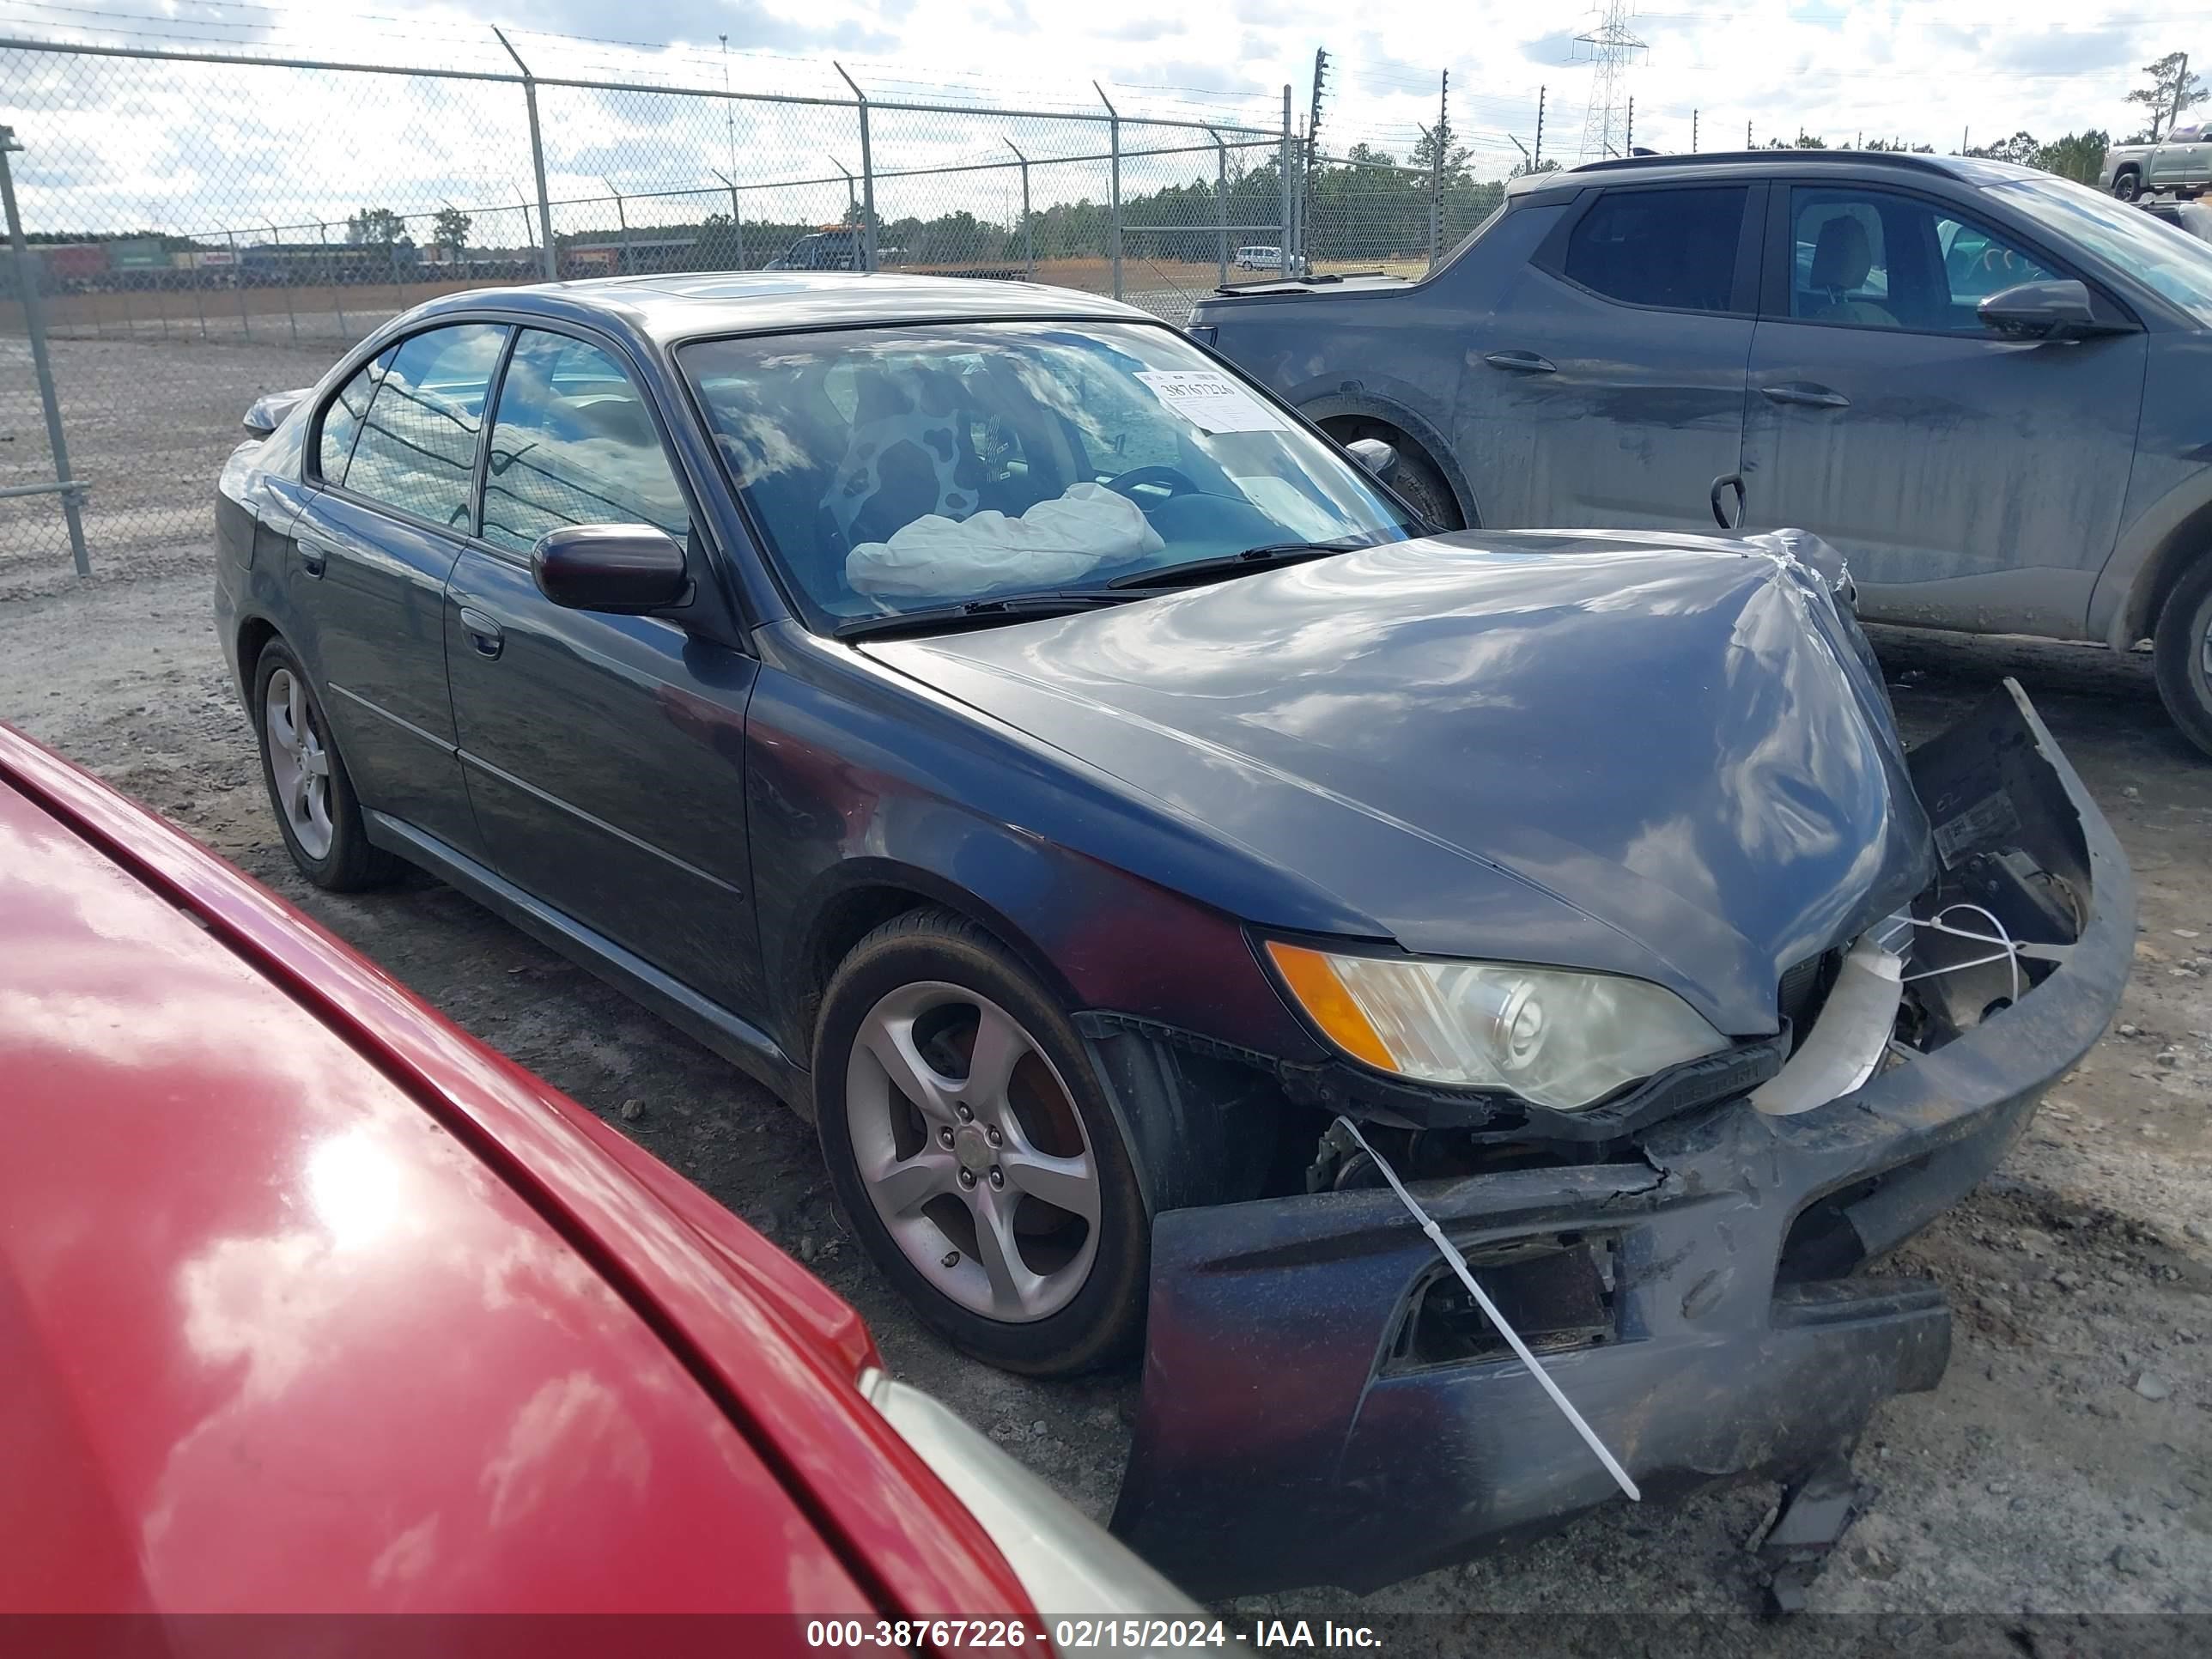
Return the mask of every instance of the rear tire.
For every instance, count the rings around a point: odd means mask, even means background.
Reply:
[[[388,883],[399,867],[396,858],[369,843],[350,778],[307,672],[290,647],[279,636],[266,643],[255,664],[252,710],[268,796],[288,852],[301,875],[319,887],[333,891],[361,890]]]
[[[2120,201],[2131,203],[2136,200],[2142,192],[2141,174],[2134,169],[2125,169],[2116,175],[2112,187],[2113,195]]]
[[[2206,553],[2185,573],[2161,607],[2154,639],[2155,678],[2162,700],[2176,726],[2199,749],[2212,757],[2212,553]]]
[[[921,1317],[957,1347],[1001,1369],[1033,1376],[1063,1376],[1097,1368],[1133,1351],[1142,1327],[1149,1267],[1149,1212],[1109,1097],[1066,1013],[982,928],[945,909],[925,908],[893,919],[862,939],[837,969],[824,994],[812,1058],[816,1122],[833,1188],[857,1237]],[[986,1051],[1000,1060],[976,1075]]]
[[[1399,459],[1386,484],[1415,510],[1431,528],[1440,532],[1467,528],[1467,520],[1450,487],[1440,472],[1401,433],[1387,425],[1368,422],[1331,422],[1328,430],[1343,443],[1365,439],[1377,439],[1393,445]]]

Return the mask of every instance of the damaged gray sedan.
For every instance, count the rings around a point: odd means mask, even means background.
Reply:
[[[969,1353],[1036,1376],[1145,1356],[1142,1406],[1115,1525],[1195,1590],[1388,1583],[1609,1498],[1755,1472],[1796,1483],[1832,1462],[1889,1395],[1934,1386],[1948,1350],[1941,1291],[1881,1275],[1876,1260],[1985,1176],[2116,1008],[2133,942],[2130,882],[2107,828],[2022,695],[2008,686],[1966,725],[1906,754],[1833,557],[1811,540],[1604,532],[1430,533],[1387,487],[1388,449],[1352,454],[1157,319],[1064,289],[909,276],[684,276],[448,295],[366,340],[232,459],[218,499],[217,622],[260,739],[279,832],[308,880],[365,887],[403,859],[438,873],[749,1069],[812,1122],[854,1237],[922,1319]]]

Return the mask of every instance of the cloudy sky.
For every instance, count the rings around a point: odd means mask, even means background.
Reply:
[[[946,97],[963,104],[1046,111],[1095,108],[1094,77],[1124,113],[1273,126],[1287,82],[1304,115],[1317,46],[1334,58],[1323,143],[1404,153],[1434,110],[1440,72],[1450,71],[1452,118],[1484,171],[1502,173],[1535,137],[1541,88],[1547,155],[1571,161],[1580,150],[1594,74],[1581,35],[1599,21],[1591,9],[1534,0],[1379,0],[1317,4],[1301,0],[0,0],[0,33],[14,38],[489,70],[512,68],[490,27],[498,23],[538,75],[844,96],[833,58],[878,100]],[[1622,84],[1636,98],[1635,142],[1668,149],[1709,149],[1808,130],[1837,143],[1882,135],[1952,149],[2026,129],[2045,138],[2092,126],[2123,136],[2141,123],[2124,96],[2150,58],[2185,49],[2212,75],[2212,7],[2155,0],[2094,12],[2045,0],[1653,0],[1630,24],[1643,42]],[[515,162],[512,89],[453,82],[429,92],[384,82],[0,54],[0,100],[33,149],[22,162],[27,188],[101,196],[126,217],[158,201],[174,223],[252,203],[261,216],[313,216],[359,192],[351,177],[368,157],[411,178],[410,207],[459,193],[509,200],[527,175]],[[719,105],[547,94],[547,140],[559,196],[701,185],[719,132],[724,173],[832,178],[860,160],[844,115],[746,106],[740,122]],[[1002,140],[1069,155],[1085,149],[1087,129],[889,115],[878,118],[877,165],[893,149],[910,165],[1003,155]],[[842,205],[842,183],[809,198]]]

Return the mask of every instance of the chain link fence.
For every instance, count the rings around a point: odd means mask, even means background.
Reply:
[[[997,109],[948,101],[783,95],[531,76],[527,70],[417,70],[17,41],[0,43],[0,93],[15,121],[11,182],[21,205],[21,245],[0,257],[0,599],[76,564],[177,555],[205,542],[211,482],[255,397],[313,381],[343,348],[423,300],[471,287],[623,274],[771,268],[884,270],[1035,280],[1123,298],[1172,320],[1239,267],[1239,250],[1285,244],[1288,130],[1121,114],[1102,96],[1096,114]]]

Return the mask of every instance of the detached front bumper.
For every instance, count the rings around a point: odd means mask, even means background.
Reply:
[[[2132,878],[2108,826],[2023,695],[2011,683],[1970,720],[1914,753],[1914,778],[1948,862],[2013,845],[2063,878],[2087,917],[2063,962],[2016,1002],[1942,1047],[1878,1074],[1858,1091],[1794,1117],[1768,1117],[1740,1100],[1660,1124],[1638,1138],[1641,1161],[1509,1172],[1416,1185],[1415,1194],[1538,1347],[1547,1370],[1650,1498],[1721,1476],[1800,1476],[1855,1438],[1882,1399],[1936,1386],[1949,1357],[1949,1312],[1933,1283],[1856,1276],[1858,1264],[1910,1237],[1989,1175],[2026,1127],[2039,1098],[2100,1036],[2117,1009],[2133,952]],[[1157,1219],[1142,1408],[1113,1528],[1194,1593],[1209,1596],[1327,1583],[1364,1591],[1475,1554],[1484,1545],[1618,1497],[1611,1480],[1516,1359],[1490,1356],[1431,1243],[1388,1190],[1370,1189],[1165,1212]]]

